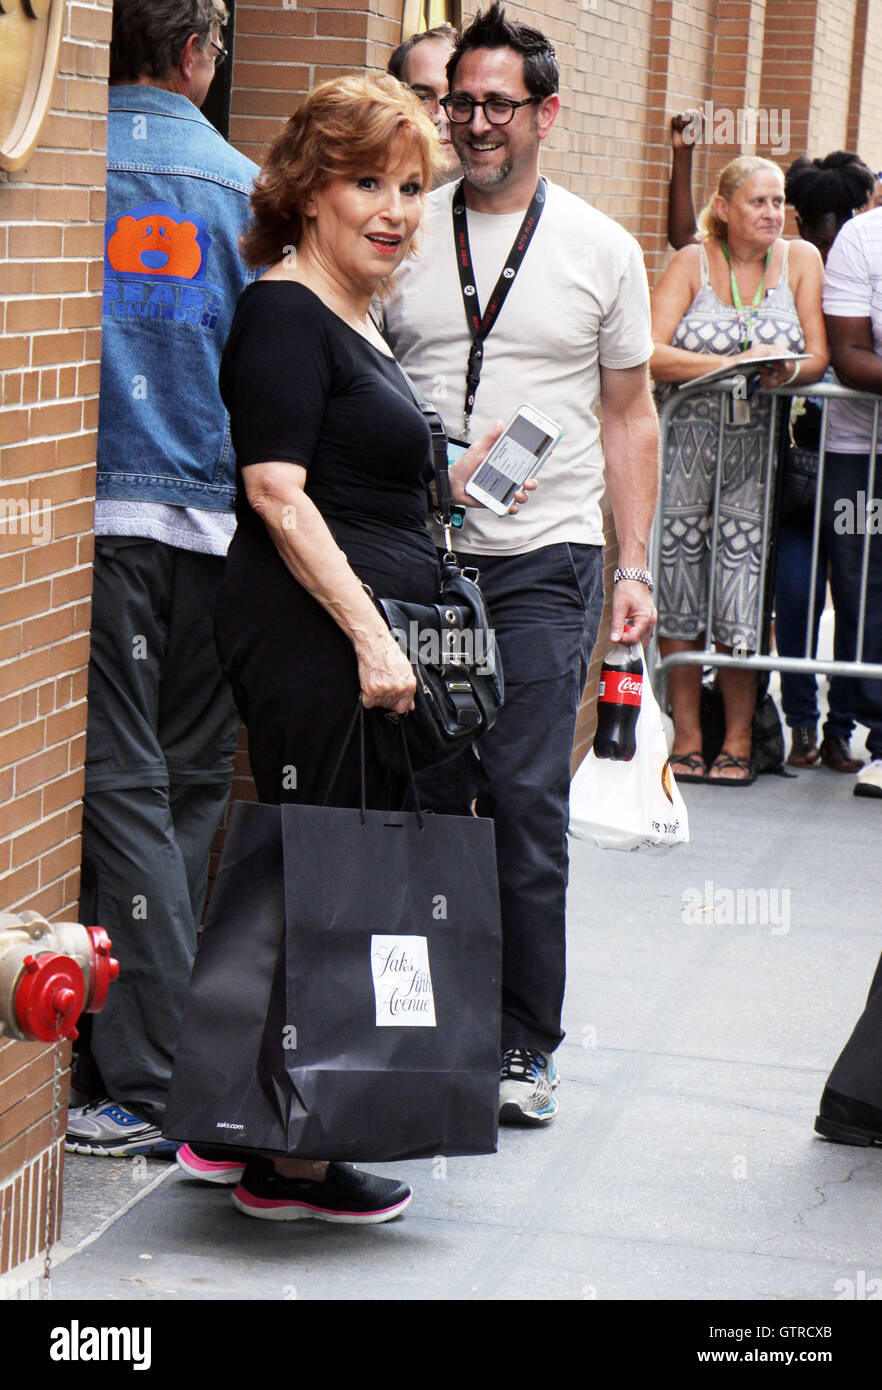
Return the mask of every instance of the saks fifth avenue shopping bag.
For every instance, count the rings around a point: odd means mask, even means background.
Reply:
[[[495,1152],[497,1132],[500,1029],[500,923],[493,824],[487,819],[323,807],[235,804],[195,966],[166,1114],[165,1134],[181,1140],[323,1159],[370,1161]]]
[[[591,840],[600,848],[630,851],[648,848],[668,848],[690,841],[687,809],[669,765],[667,741],[660,710],[647,677],[642,683],[641,706],[636,728],[636,753],[629,762],[598,758],[591,749],[573,776],[571,785],[569,834],[575,838]]]

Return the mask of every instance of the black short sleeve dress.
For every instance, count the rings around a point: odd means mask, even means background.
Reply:
[[[327,612],[288,572],[262,520],[247,503],[242,470],[265,461],[289,463],[306,469],[306,490],[357,575],[380,596],[434,602],[439,580],[437,557],[426,523],[427,484],[432,474],[430,434],[396,363],[337,316],[310,290],[295,282],[263,280],[249,286],[240,297],[220,368],[220,392],[230,415],[238,478],[237,523],[216,608],[216,634],[221,662],[248,731],[250,759],[261,801],[322,803],[359,691],[353,645]],[[331,804],[357,805],[359,790],[358,758],[353,746],[335,786]],[[385,804],[389,780],[368,748],[368,795],[373,805]]]

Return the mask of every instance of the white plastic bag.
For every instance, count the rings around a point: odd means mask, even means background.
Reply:
[[[577,770],[571,782],[569,832],[573,837],[591,840],[600,848],[630,851],[645,848],[669,848],[689,841],[688,815],[682,796],[669,767],[667,742],[662,722],[662,716],[647,673],[643,681],[641,705],[636,728],[636,753],[629,762],[597,758],[592,748]]]

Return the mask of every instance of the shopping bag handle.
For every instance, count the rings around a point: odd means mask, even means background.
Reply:
[[[360,693],[354,713],[346,734],[325,795],[322,805],[327,805],[354,732],[357,721],[359,725],[360,791],[360,824],[365,825],[366,817],[365,723],[363,702]],[[423,829],[424,825],[422,809],[402,719],[398,724],[400,731],[408,773],[409,782],[419,829]]]

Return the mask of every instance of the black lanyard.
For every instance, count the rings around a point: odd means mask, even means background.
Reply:
[[[483,315],[481,311],[470,249],[464,190],[464,182],[460,182],[453,195],[452,210],[455,247],[466,319],[472,340],[466,371],[466,390],[463,414],[463,429],[467,437],[483,360],[483,345],[498,317],[506,297],[521,265],[544,208],[546,196],[543,181],[540,177],[531,202],[512,245]]]

